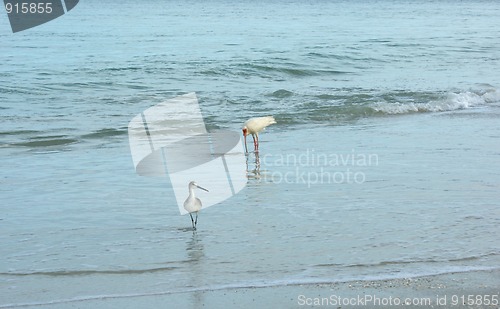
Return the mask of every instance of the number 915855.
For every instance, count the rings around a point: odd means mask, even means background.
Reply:
[[[51,1],[46,3],[7,3],[5,4],[5,8],[8,14],[51,14],[53,10],[52,9],[52,5]]]

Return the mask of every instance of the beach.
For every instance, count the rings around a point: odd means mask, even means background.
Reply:
[[[500,173],[500,36],[498,25],[500,7],[496,1],[480,0],[461,2],[418,0],[402,3],[386,0],[367,3],[356,1],[276,1],[231,3],[221,0],[204,3],[124,2],[119,5],[91,0],[82,1],[63,16],[28,30],[12,33],[7,18],[0,18],[0,152],[0,308],[132,308],[141,307],[216,308],[235,304],[239,307],[292,308],[322,305],[335,308],[369,308],[376,305],[417,308],[421,299],[425,308],[496,308],[492,298],[499,293]],[[253,151],[252,138],[247,136],[249,153],[245,153],[242,125],[251,117],[272,116],[277,121],[259,134],[259,152]],[[183,208],[190,180],[207,189],[194,191],[205,207],[199,212],[196,232]],[[200,132],[231,132],[231,144],[222,150],[209,138],[202,140],[192,137]],[[188,158],[196,157],[198,147],[211,150],[199,163],[187,165]],[[151,158],[153,169],[142,168],[143,158]],[[168,144],[171,131],[173,136],[183,147]]]
[[[182,306],[188,307],[199,300],[205,307],[214,308],[230,305],[238,306],[242,308],[288,308],[315,307],[348,308],[381,308],[394,307],[417,308],[498,308],[498,305],[487,305],[481,301],[499,294],[498,271],[494,272],[475,272],[464,274],[451,274],[403,279],[346,282],[338,283],[284,286],[278,287],[248,288],[219,291],[208,291],[201,293],[188,293],[188,295],[176,295],[176,297],[158,297],[162,303],[178,303]],[[462,296],[465,296],[466,302],[469,295],[474,296],[474,302],[463,305]],[[482,296],[481,300],[476,299],[477,295]],[[190,302],[184,299],[191,298]]]
[[[66,299],[44,304],[22,304],[22,308],[135,308],[143,306],[160,308],[165,307],[190,308],[219,308],[229,306],[236,306],[240,308],[306,308],[313,307],[338,308],[498,308],[499,284],[499,271],[478,271],[480,272],[457,273],[407,278],[328,283],[320,284],[297,284],[270,286],[242,287],[230,287],[213,290],[209,288],[178,293],[168,291],[141,295],[119,295],[96,296],[89,298]]]

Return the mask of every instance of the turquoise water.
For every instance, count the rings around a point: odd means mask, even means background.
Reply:
[[[500,262],[499,232],[500,152],[500,32],[498,25],[500,6],[496,1],[453,2],[449,1],[378,1],[368,4],[358,1],[333,1],[236,3],[219,0],[202,4],[152,1],[147,3],[125,1],[118,5],[84,1],[63,17],[28,31],[12,34],[6,17],[0,19],[0,113],[1,195],[0,218],[0,307],[14,307],[26,304],[63,304],[94,299],[175,293],[243,287],[395,278],[499,268]],[[248,186],[235,196],[201,213],[197,232],[193,235],[189,218],[179,214],[168,178],[140,177],[135,173],[128,143],[127,124],[135,115],[164,100],[195,91],[208,129],[222,128],[239,131],[244,120],[254,116],[273,115],[278,122],[261,135],[260,157],[250,154],[247,161]]]

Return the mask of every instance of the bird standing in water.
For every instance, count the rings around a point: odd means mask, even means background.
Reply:
[[[198,185],[195,181],[191,181],[188,186],[189,190],[189,195],[187,199],[185,200],[184,205],[184,209],[189,212],[190,217],[192,222],[193,230],[196,230],[197,221],[198,217],[198,212],[201,210],[202,206],[201,200],[195,196],[194,190],[197,188],[201,189],[207,192],[209,192],[208,190]],[[196,219],[194,220],[193,221],[192,213],[196,213]]]
[[[254,142],[254,151],[258,153],[259,143],[258,134],[262,131],[268,126],[276,123],[276,122],[273,116],[267,116],[261,117],[252,118],[246,121],[242,129],[244,138],[246,154],[248,151],[246,141],[247,135],[251,134],[253,138]]]

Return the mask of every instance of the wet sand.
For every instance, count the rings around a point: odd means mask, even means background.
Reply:
[[[146,295],[111,295],[52,302],[46,306],[40,304],[36,306],[55,308],[228,308],[293,308],[316,307],[341,308],[385,308],[389,307],[422,308],[499,308],[500,286],[500,270],[492,270],[461,273],[455,273],[414,278],[347,282],[320,284],[291,285],[264,287],[248,287],[213,290],[203,290],[177,293],[163,292],[153,293]]]

